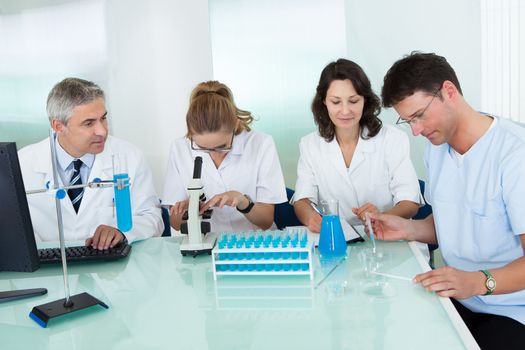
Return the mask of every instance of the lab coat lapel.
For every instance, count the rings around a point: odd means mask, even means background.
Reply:
[[[109,142],[106,142],[105,149],[103,152],[95,156],[95,160],[92,168],[90,172],[88,182],[93,182],[97,178],[101,180],[113,180],[113,167]],[[79,210],[79,215],[97,200],[97,192],[104,191],[103,189],[93,189],[89,190],[85,190]],[[98,198],[100,198],[101,194],[102,193],[98,194]]]
[[[341,150],[335,138],[330,142],[325,142],[323,139],[323,146],[324,152],[329,160],[332,168],[339,174],[341,178],[345,180],[347,184],[353,188],[353,184],[351,178],[353,176],[359,175],[359,171],[366,163],[367,153],[373,153],[375,149],[375,141],[373,138],[366,140],[359,137],[358,143],[354,152],[349,168],[347,170]]]
[[[234,137],[231,151],[227,154],[225,158],[217,170],[221,171],[223,170],[232,164],[235,164],[234,158],[237,158],[242,156],[247,139],[248,136],[248,132],[244,131]]]
[[[358,175],[358,170],[364,165],[366,160],[367,154],[374,152],[375,148],[375,140],[372,138],[368,139],[364,139],[359,137],[352,159],[348,172],[349,176]]]
[[[363,154],[360,149],[359,145],[361,141],[361,139],[359,139],[358,143],[355,150],[348,170],[348,174],[350,175],[356,171],[360,166],[364,162],[365,158]]]
[[[40,145],[42,148],[41,156],[36,160],[35,167],[35,172],[42,173],[44,181],[41,188],[47,187],[52,188],[55,186],[53,172],[51,153],[49,147],[49,138],[47,138],[44,143],[43,141]],[[61,208],[66,211],[70,214],[75,213],[74,209],[68,196],[61,200]],[[65,187],[60,176],[58,176],[59,187]],[[53,197],[48,197],[52,200],[53,200]],[[28,190],[34,190],[32,189],[25,189]]]
[[[52,162],[50,153],[49,148],[49,137],[46,143],[40,143],[43,151],[40,157],[36,158],[35,168],[35,172],[42,174],[44,180],[42,184],[41,183],[41,188],[50,187],[54,186],[52,166]],[[59,176],[59,186],[63,185],[62,184]],[[25,190],[34,190],[33,188],[29,189],[29,188]],[[44,148],[47,143],[47,149]]]
[[[324,150],[323,154],[326,154],[329,160],[331,168],[335,170],[339,175],[343,179],[348,183],[349,179],[347,170],[341,150],[337,141],[334,136],[334,139],[330,142],[326,142],[325,140],[321,140]]]

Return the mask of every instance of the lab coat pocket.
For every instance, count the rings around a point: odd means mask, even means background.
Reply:
[[[393,205],[393,196],[392,191],[390,187],[390,181],[387,179],[377,179],[374,184],[369,194],[369,198],[371,198],[367,201],[377,206],[380,211],[384,211],[390,209]]]
[[[112,204],[111,206],[102,206],[98,208],[97,213],[96,219],[98,223],[115,227],[116,225],[116,215],[115,208]]]

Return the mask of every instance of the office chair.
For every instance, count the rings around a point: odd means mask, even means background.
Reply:
[[[303,225],[296,216],[293,207],[289,202],[292,197],[295,191],[289,188],[286,188],[287,195],[288,201],[281,203],[275,205],[274,212],[274,221],[278,229],[283,229],[288,226],[298,226]]]
[[[163,207],[161,207],[162,213],[162,217],[164,225],[164,230],[162,234],[162,237],[171,236],[171,231],[169,217],[169,212],[167,208]]]
[[[425,200],[425,202],[424,206],[420,207],[413,219],[423,219],[425,218],[432,213],[432,208]],[[428,244],[429,254],[430,258],[429,260],[429,264],[432,269],[434,269],[434,251],[439,247],[438,244]],[[424,194],[425,186],[425,182],[419,179],[419,183],[421,194]]]

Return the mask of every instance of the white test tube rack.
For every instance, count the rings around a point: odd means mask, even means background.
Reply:
[[[252,231],[244,233],[234,232],[226,232],[219,234],[216,246],[212,251],[212,256],[214,279],[222,275],[309,275],[313,281],[313,258],[314,246],[313,242],[308,236],[305,230],[289,229],[291,230]]]

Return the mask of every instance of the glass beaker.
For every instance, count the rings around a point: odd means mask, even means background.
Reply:
[[[347,247],[339,216],[338,200],[322,200],[320,203],[320,209],[322,216],[322,221],[318,248],[321,256],[321,257],[326,258],[346,256]]]

